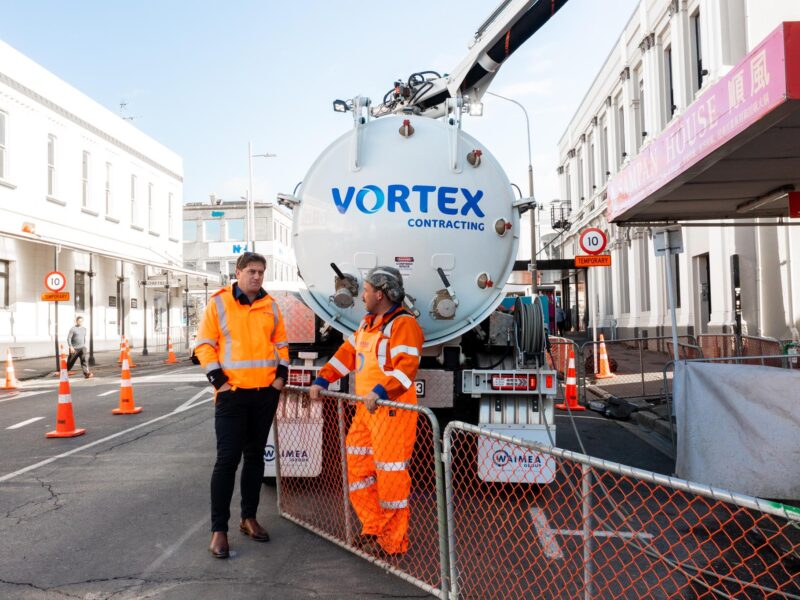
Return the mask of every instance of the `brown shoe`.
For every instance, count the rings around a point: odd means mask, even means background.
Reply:
[[[216,531],[212,533],[211,542],[209,548],[210,553],[216,558],[225,559],[229,557],[229,546],[226,532]]]
[[[94,374],[90,372],[84,375],[86,379],[89,379],[94,378]]]
[[[270,540],[268,532],[259,524],[255,518],[248,518],[246,519],[242,519],[240,523],[240,531],[254,540],[260,542],[266,542]]]

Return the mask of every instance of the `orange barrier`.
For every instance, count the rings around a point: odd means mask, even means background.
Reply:
[[[125,355],[128,360],[129,368],[133,368],[138,366],[134,363],[132,355],[126,338],[124,339]]]
[[[125,336],[121,336],[120,345],[120,352],[118,362],[121,365],[125,357]]]
[[[170,338],[168,337],[167,342],[168,340],[168,358],[165,360],[165,364],[174,364],[178,362],[175,356],[172,343]]]
[[[60,375],[58,399],[56,430],[46,433],[46,438],[60,438],[75,437],[85,433],[87,429],[77,429],[75,425],[72,407],[71,393],[67,368],[67,360],[62,344],[60,358]]]
[[[615,377],[611,371],[603,334],[600,332],[599,359],[599,372],[595,373],[595,379],[607,379]]]
[[[121,415],[128,414],[136,414],[142,411],[142,407],[136,407],[135,404],[127,353],[124,359],[123,358],[121,377],[119,403],[119,407],[112,410],[113,414]]]
[[[4,385],[0,386],[0,389],[9,390],[17,389],[21,386],[15,375],[15,371],[11,354],[10,349],[7,349],[7,357],[5,381]]]
[[[569,354],[569,363],[567,372],[565,396],[565,403],[558,404],[554,407],[561,410],[583,411],[587,409],[578,403],[577,380],[575,366],[574,352],[570,347]]]

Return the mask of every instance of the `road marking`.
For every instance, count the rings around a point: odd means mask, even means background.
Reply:
[[[113,389],[112,390],[99,394],[98,393],[98,397],[102,397],[110,395],[115,393],[119,390]]]
[[[539,542],[546,556],[552,559],[560,559],[564,557],[555,535],[569,536],[577,536],[582,537],[586,536],[588,532],[582,530],[554,529],[550,528],[544,511],[537,507],[533,507],[529,512],[535,528]],[[647,533],[624,531],[611,531],[595,530],[590,532],[593,537],[602,538],[611,538],[616,537],[624,539],[630,539],[635,538],[647,541],[651,540],[653,536]]]
[[[10,426],[5,429],[11,430],[20,428],[32,423],[33,423],[42,419],[44,419],[44,417],[36,417],[21,422],[11,426]]]
[[[173,410],[174,414],[180,412],[193,408],[195,400],[196,400],[206,393],[211,393],[211,388],[205,388],[196,394],[191,398],[184,403]],[[204,400],[197,404],[205,403],[208,400]]]
[[[137,425],[82,446],[44,460],[16,471],[0,477],[0,483],[10,480],[18,476],[47,465],[58,460],[72,455],[110,440],[155,423],[177,414],[173,411]],[[193,396],[193,400],[197,398],[201,395],[211,390],[207,389]],[[204,403],[197,403],[183,410],[187,410],[203,404]]]
[[[204,516],[202,519],[190,527],[175,543],[170,546],[155,560],[142,571],[139,579],[147,580],[150,574],[155,571],[167,560],[189,539],[201,528],[208,524],[208,517]]]
[[[37,395],[48,392],[48,390],[42,390],[36,391],[24,392],[0,399],[0,402],[5,402],[7,401],[20,399]]]

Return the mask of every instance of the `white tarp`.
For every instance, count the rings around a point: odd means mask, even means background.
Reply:
[[[757,497],[783,499],[800,499],[800,371],[770,367],[727,364],[679,362],[675,366],[673,390],[677,427],[677,475],[685,479]]]

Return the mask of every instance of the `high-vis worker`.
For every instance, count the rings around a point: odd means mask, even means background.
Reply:
[[[228,523],[237,467],[243,456],[241,479],[241,514],[240,531],[256,541],[269,541],[269,535],[256,519],[264,467],[264,449],[277,407],[280,391],[288,377],[289,355],[284,323],[277,305],[262,287],[267,260],[260,254],[244,252],[236,263],[236,282],[219,290],[211,296],[198,331],[195,352],[210,382],[216,390],[215,405],[215,428],[217,444],[217,457],[211,480],[212,539],[209,550],[217,558],[229,557]]]
[[[346,340],[331,359],[321,370],[310,391],[311,397],[315,399],[333,382],[355,370],[356,394],[365,398],[357,407],[355,416],[346,438],[347,468],[350,500],[362,524],[361,546],[370,551],[382,550],[391,555],[404,553],[408,550],[409,499],[411,480],[408,469],[416,437],[417,412],[376,405],[379,399],[417,405],[414,381],[418,369],[424,335],[414,316],[401,306],[404,295],[402,276],[394,267],[376,267],[366,274],[362,298],[368,311],[357,331]]]

